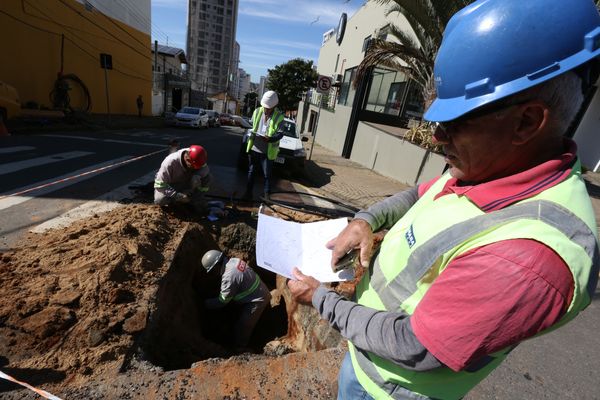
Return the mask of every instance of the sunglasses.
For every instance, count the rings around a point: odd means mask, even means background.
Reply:
[[[493,114],[507,109],[511,107],[521,105],[526,103],[530,101],[530,99],[522,101],[516,102],[501,102],[493,103],[470,112],[460,117],[450,121],[440,122],[436,122],[436,126],[440,129],[445,133],[452,128],[456,128],[461,125],[469,121]]]

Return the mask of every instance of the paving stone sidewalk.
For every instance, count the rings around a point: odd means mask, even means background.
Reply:
[[[338,155],[322,146],[314,144],[311,160],[307,160],[305,172],[306,176],[304,186],[322,196],[332,198],[357,207],[363,208],[403,190],[409,188],[409,186],[382,175],[372,170]],[[310,144],[304,147],[310,152]]]

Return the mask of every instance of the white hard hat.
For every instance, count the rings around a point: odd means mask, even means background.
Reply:
[[[205,268],[207,272],[210,272],[215,265],[222,259],[223,253],[217,250],[210,250],[206,252],[202,258],[202,264],[204,268]]]
[[[279,101],[277,93],[274,91],[266,91],[262,97],[261,102],[260,101],[262,107],[269,108],[273,108],[277,105]]]

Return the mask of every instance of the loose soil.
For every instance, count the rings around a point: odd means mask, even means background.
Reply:
[[[237,310],[232,306],[219,312],[208,312],[201,307],[202,299],[218,295],[220,277],[205,273],[199,261],[206,250],[217,248],[255,264],[256,208],[228,208],[226,218],[212,223],[184,209],[167,210],[151,204],[135,203],[77,222],[66,228],[28,235],[19,246],[0,255],[0,367],[8,374],[65,398],[148,398],[150,392],[159,398],[335,398],[337,369],[343,353],[343,340],[310,308],[292,302],[283,278],[260,268],[254,268],[273,293],[272,304],[262,316],[248,349],[230,349],[231,328]],[[37,398],[34,394],[13,384],[1,381],[0,398]],[[322,218],[286,209],[280,211],[283,218],[306,222]],[[339,290],[352,293],[353,282],[340,285]],[[277,206],[268,212],[278,213]],[[320,355],[322,349],[332,349]]]

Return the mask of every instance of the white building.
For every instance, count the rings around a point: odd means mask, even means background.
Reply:
[[[238,0],[189,0],[188,17],[187,50],[191,78],[198,86],[202,90],[210,94],[223,92],[227,89],[229,76],[237,69],[235,53],[235,43],[238,7]]]
[[[376,68],[371,76],[355,89],[351,83],[357,66],[363,58],[371,37],[387,37],[387,25],[391,22],[408,32],[412,31],[406,19],[397,13],[385,16],[386,7],[368,1],[347,22],[342,41],[338,45],[335,33],[328,31],[324,34],[318,62],[318,73],[340,81],[341,85],[322,97],[312,90],[307,95],[306,101],[300,103],[297,120],[301,131],[313,134],[316,142],[341,155],[387,176],[412,185],[432,178],[442,172],[445,164],[442,157],[413,145],[402,138],[412,120],[421,118],[423,111],[420,99],[416,94],[414,83],[409,82],[404,73]],[[597,133],[600,123],[600,95],[597,91],[574,134],[574,138],[578,144],[580,159],[586,167],[595,171],[600,170],[600,137]]]
[[[352,83],[356,69],[362,60],[372,38],[393,39],[387,37],[388,25],[392,23],[408,32],[413,32],[403,15],[396,13],[386,16],[387,7],[368,1],[347,22],[343,33],[327,31],[324,35],[317,66],[318,73],[332,78],[340,83],[339,87],[334,87],[326,94],[322,96],[311,90],[307,95],[306,101],[300,102],[297,119],[301,132],[309,132],[313,134],[317,143],[343,156],[385,175],[409,184],[414,184],[434,177],[442,171],[445,164],[442,158],[404,140],[403,135],[409,120],[420,117],[423,112],[417,89],[404,73],[378,68],[355,89]],[[343,38],[338,45],[337,37]]]

